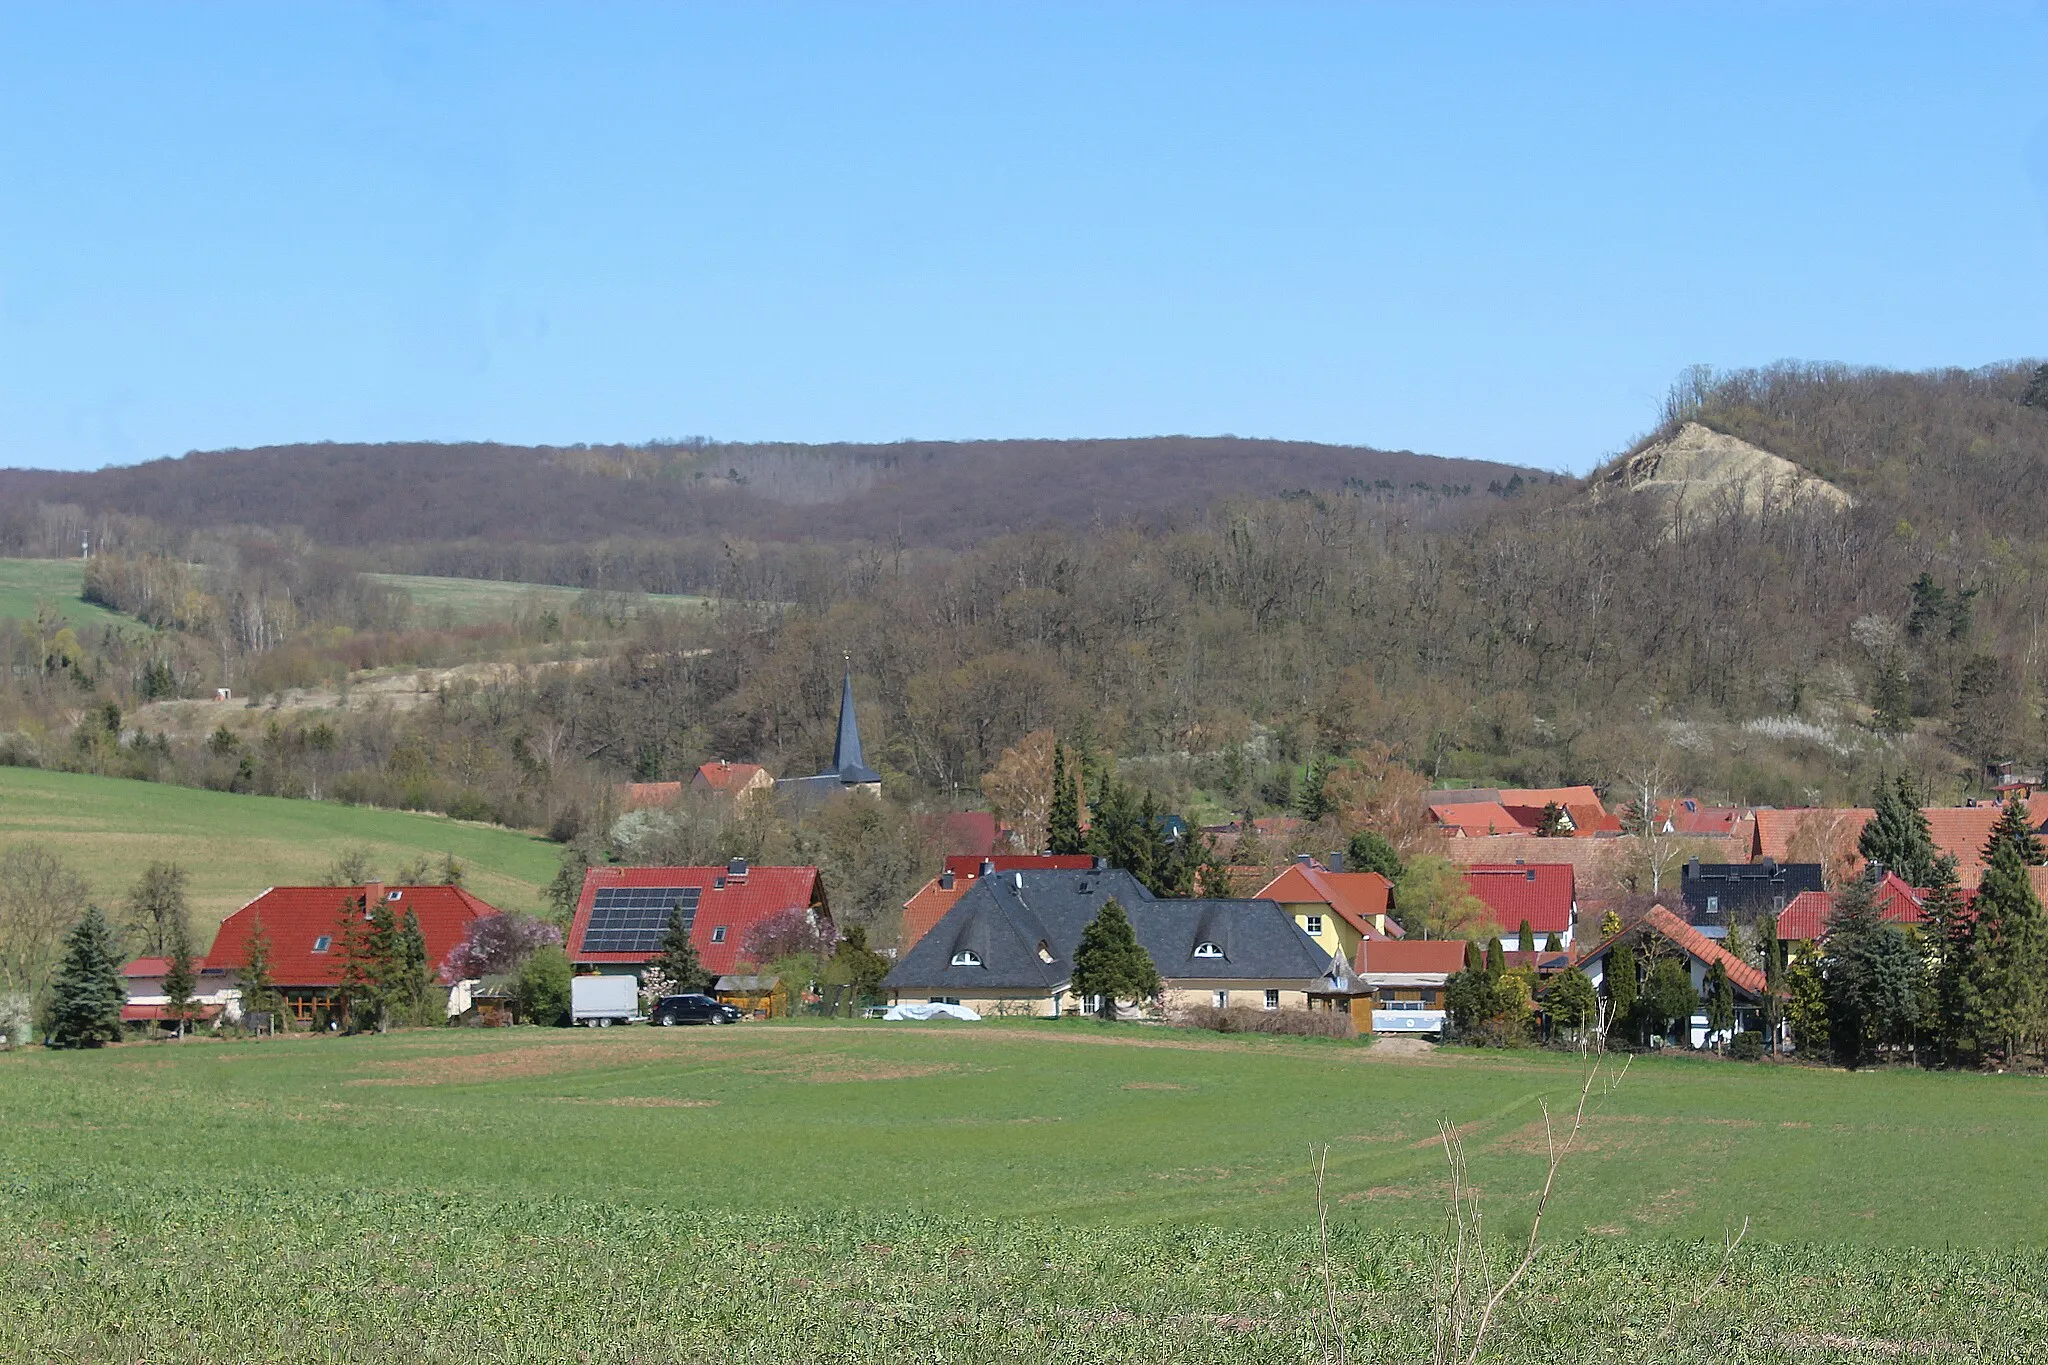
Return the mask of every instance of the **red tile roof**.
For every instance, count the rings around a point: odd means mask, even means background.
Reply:
[[[343,907],[370,893],[385,897],[395,914],[410,909],[418,919],[427,948],[430,970],[435,970],[476,919],[499,913],[495,908],[459,886],[385,886],[373,883],[368,886],[277,887],[266,891],[224,920],[205,959],[209,969],[234,969],[246,965],[247,944],[259,917],[271,944],[271,977],[281,987],[337,986],[342,979],[341,914]],[[326,951],[313,951],[322,936],[331,939]]]
[[[726,865],[686,867],[591,867],[586,874],[567,940],[570,959],[579,965],[642,965],[659,953],[584,952],[582,945],[597,891],[605,887],[699,887],[702,893],[691,935],[704,969],[718,975],[732,974],[739,963],[745,940],[754,926],[792,909],[816,909],[829,923],[829,911],[816,867],[807,866],[751,866],[742,877],[731,876]]]
[[[980,811],[948,813],[926,817],[927,828],[943,849],[954,855],[989,856],[1003,846],[1007,833],[993,813]]]
[[[1845,842],[1852,851],[1859,833],[1875,812],[1867,808],[1794,808],[1781,810],[1758,810],[1755,815],[1752,861],[1761,861],[1767,858],[1781,863],[1797,861],[1790,856],[1790,844],[1802,828],[1810,824],[1827,830],[1833,839]]]
[[[1397,940],[1377,939],[1361,945],[1362,960],[1358,969],[1364,973],[1441,974],[1450,975],[1463,970],[1466,946],[1465,940]]]
[[[944,876],[931,879],[905,903],[899,933],[899,952],[906,952],[933,928],[974,883],[984,862],[992,864],[995,873],[1031,870],[1087,870],[1093,866],[1093,858],[1085,855],[990,855],[986,857],[969,853],[955,853],[945,859],[945,872],[952,874],[953,886],[943,886]]]
[[[1290,864],[1254,895],[1254,899],[1271,900],[1285,904],[1323,903],[1366,938],[1392,936],[1396,927],[1391,925],[1383,933],[1374,921],[1390,913],[1392,902],[1392,887],[1385,877],[1375,872],[1334,873],[1315,865]]]
[[[1571,929],[1576,889],[1576,871],[1570,864],[1484,864],[1465,867],[1466,886],[1491,909],[1496,932],[1504,939],[1517,933],[1524,918],[1536,935],[1563,934]]]
[[[1621,932],[1604,941],[1578,959],[1583,962],[1599,956],[1620,939],[1640,930],[1654,932],[1690,955],[1710,966],[1717,961],[1722,964],[1731,983],[1738,989],[1753,996],[1761,996],[1767,988],[1763,971],[1734,956],[1717,942],[1707,937],[1660,903],[1652,907],[1641,919],[1623,927]]]
[[[1822,937],[1835,908],[1836,894],[1824,891],[1805,891],[1795,897],[1778,918],[1777,934],[1782,941],[1815,941]],[[1876,899],[1881,919],[1888,922],[1914,924],[1921,922],[1925,892],[1911,887],[1895,874],[1887,873],[1877,888]]]
[[[620,786],[618,791],[622,807],[628,811],[669,805],[679,798],[684,785],[678,781],[664,782],[627,783]]]
[[[157,978],[165,976],[169,971],[170,959],[158,956],[143,956],[132,960],[122,967],[122,975],[127,978]],[[192,965],[195,973],[204,967],[205,958],[195,958]]]
[[[1454,836],[1473,837],[1532,834],[1535,826],[1525,824],[1501,802],[1473,802],[1450,805],[1431,805],[1428,810],[1432,818]]]
[[[692,782],[692,786],[730,794],[749,789],[755,782],[758,775],[766,775],[763,765],[748,763],[736,763],[720,760],[701,764]]]

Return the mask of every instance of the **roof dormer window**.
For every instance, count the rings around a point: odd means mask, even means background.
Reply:
[[[959,967],[981,967],[983,963],[981,957],[972,950],[963,949],[953,954],[951,960],[951,965]]]
[[[1200,959],[1222,959],[1224,955],[1219,945],[1212,941],[1204,941],[1197,944],[1193,951],[1193,957]]]
[[[1037,952],[1042,963],[1051,964],[1054,960],[1054,956],[1047,941],[1041,940],[1038,945]]]

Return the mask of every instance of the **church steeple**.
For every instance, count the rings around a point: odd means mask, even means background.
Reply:
[[[849,785],[880,783],[880,775],[865,764],[856,716],[849,651],[846,655],[846,669],[843,682],[837,736],[831,769],[819,776],[837,776],[842,784]]]

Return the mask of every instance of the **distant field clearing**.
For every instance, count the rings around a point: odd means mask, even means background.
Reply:
[[[414,604],[431,619],[444,614],[458,624],[475,624],[511,618],[523,610],[553,609],[560,613],[574,607],[588,590],[563,586],[477,579],[374,573],[366,577],[406,592]],[[672,609],[707,605],[709,598],[661,594],[632,594],[633,599],[655,607]]]
[[[75,626],[124,625],[138,628],[141,623],[82,599],[84,561],[77,559],[30,559],[0,558],[0,619],[34,620],[39,604],[50,603],[66,622]]]
[[[379,872],[388,877],[401,865],[423,856],[436,863],[449,852],[464,866],[466,886],[501,909],[533,911],[558,865],[556,846],[535,835],[427,814],[223,792],[85,775],[0,767],[0,848],[27,839],[48,844],[82,873],[100,904],[117,907],[144,867],[156,858],[179,862],[189,873],[195,925],[203,945],[221,919],[270,885],[314,882],[344,848],[368,846]]]

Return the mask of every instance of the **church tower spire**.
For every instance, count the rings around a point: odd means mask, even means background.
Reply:
[[[843,785],[879,784],[881,776],[866,765],[857,721],[851,675],[850,650],[846,654],[837,736],[831,770],[821,776],[836,775]]]

